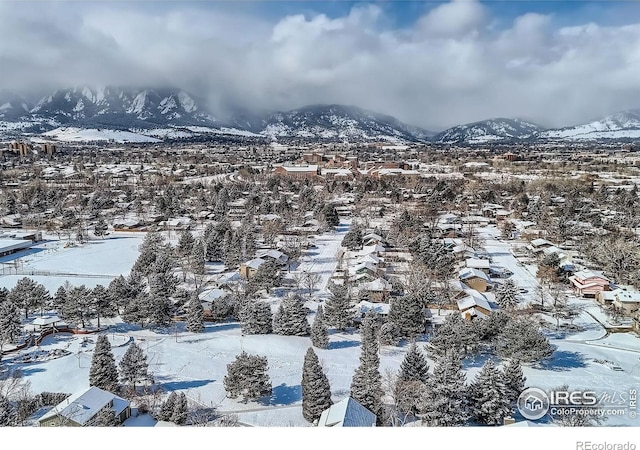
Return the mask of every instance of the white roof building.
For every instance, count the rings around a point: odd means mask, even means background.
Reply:
[[[376,427],[376,415],[363,406],[353,398],[349,397],[333,405],[329,408],[322,412],[321,416],[318,423],[319,427]]]
[[[126,400],[112,393],[93,386],[72,395],[43,415],[38,421],[40,425],[46,422],[55,417],[59,417],[60,421],[57,425],[65,425],[65,423],[74,423],[78,425],[83,426],[98,414],[98,412],[109,405],[114,412],[116,417],[121,416],[124,411],[130,407],[130,403]]]

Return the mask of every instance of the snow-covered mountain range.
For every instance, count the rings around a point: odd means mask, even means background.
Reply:
[[[521,119],[497,118],[452,127],[437,134],[402,122],[391,116],[369,111],[354,106],[336,105],[312,105],[288,111],[279,112],[236,109],[222,119],[218,118],[207,109],[203,100],[181,89],[173,88],[131,88],[111,86],[102,87],[81,86],[58,90],[33,102],[14,92],[0,90],[0,140],[25,136],[74,141],[97,140],[118,140],[122,142],[155,142],[171,139],[204,139],[221,135],[281,141],[349,141],[429,142],[458,145],[519,142],[562,141],[568,142],[640,139],[640,109],[620,112],[586,124],[557,129],[546,129]]]
[[[543,130],[543,128],[531,123],[517,119],[496,118],[488,120],[452,127],[432,137],[433,142],[449,144],[456,143],[467,143],[472,144],[499,141],[518,140],[530,138],[539,132]]]

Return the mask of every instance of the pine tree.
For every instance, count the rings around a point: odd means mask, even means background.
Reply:
[[[273,317],[273,332],[277,334],[283,334],[283,325],[285,318],[286,313],[284,307],[284,306],[281,302],[276,311]]]
[[[56,310],[57,310],[60,315],[62,310],[66,301],[67,295],[67,291],[66,287],[63,285],[58,288],[58,289],[54,295],[53,301],[53,305]]]
[[[476,339],[472,332],[473,331],[469,322],[463,319],[460,314],[452,313],[447,316],[443,324],[437,328],[434,334],[429,341],[429,352],[435,357],[440,357],[445,355],[454,354],[465,355],[469,347],[471,347]]]
[[[388,320],[381,326],[380,330],[379,341],[381,345],[390,345],[395,346],[399,344],[400,338],[400,331],[397,325],[392,321]]]
[[[136,383],[146,381],[150,379],[148,372],[148,365],[146,356],[141,348],[133,341],[123,356],[123,357],[119,364],[120,370],[120,379],[125,384],[131,384],[134,393],[136,389]]]
[[[324,218],[324,222],[330,227],[337,227],[340,222],[339,216],[336,209],[333,205],[327,204],[322,210],[322,214]]]
[[[191,270],[195,273],[193,274],[201,275],[205,274],[205,256],[204,245],[201,240],[197,240],[194,244],[191,253],[190,257],[191,261]]]
[[[511,406],[514,406],[519,396],[524,389],[526,380],[524,376],[520,362],[516,359],[509,359],[503,368],[503,375],[504,381],[507,391],[507,397]]]
[[[400,370],[398,376],[399,380],[406,381],[419,381],[423,383],[427,383],[429,376],[429,366],[426,358],[422,351],[418,348],[416,344],[412,343],[407,352],[400,366]]]
[[[500,308],[507,310],[512,310],[517,306],[518,302],[518,290],[516,285],[511,279],[507,279],[496,291],[495,296],[496,301]]]
[[[176,252],[179,257],[185,258],[191,254],[193,247],[195,243],[195,239],[189,230],[183,230],[180,235],[180,237],[176,248]]]
[[[165,421],[171,421],[171,420],[176,403],[178,396],[176,392],[172,391],[167,398],[163,403],[159,415],[158,420]]]
[[[536,362],[548,357],[553,353],[553,349],[547,338],[539,331],[538,327],[531,319],[525,318],[511,320],[505,327],[497,340],[496,347],[496,352],[503,358],[515,358],[523,362]]]
[[[146,234],[142,244],[140,246],[140,253],[132,269],[133,272],[138,272],[143,275],[148,276],[150,273],[152,265],[155,263],[157,257],[167,251],[164,241],[164,239],[160,233],[155,232],[151,232]]]
[[[362,229],[359,225],[355,225],[346,233],[341,243],[341,246],[353,251],[361,249],[363,245],[363,234]]]
[[[367,408],[377,416],[379,421],[382,419],[382,378],[379,369],[380,365],[380,361],[378,353],[378,327],[376,314],[369,311],[363,320],[361,327],[362,345],[361,349],[360,364],[356,370],[351,385],[351,397]]]
[[[107,290],[103,285],[96,285],[91,293],[92,305],[94,311],[97,318],[97,322],[98,330],[100,327],[100,317],[115,317],[117,314],[117,308]]]
[[[202,333],[204,330],[204,309],[200,300],[197,294],[198,293],[194,293],[191,298],[188,305],[187,314],[187,320],[186,329],[191,332],[196,333]]]
[[[332,294],[326,302],[324,310],[326,323],[331,326],[339,330],[345,330],[353,323],[353,311],[347,288],[343,286],[337,285],[333,288]]]
[[[245,402],[249,400],[272,394],[272,387],[268,372],[268,362],[266,357],[255,355],[250,355],[244,351],[237,356],[235,361],[227,365],[227,375],[223,378],[223,383],[228,396],[231,398],[236,398],[241,395]]]
[[[170,324],[172,319],[172,311],[173,307],[170,298],[171,293],[167,292],[167,287],[162,274],[158,273],[152,273],[150,277],[149,290],[149,307],[148,311],[149,315],[147,316],[151,323],[155,323],[159,326],[166,326]]]
[[[501,372],[495,365],[491,359],[488,359],[469,387],[469,395],[470,411],[473,418],[476,422],[488,425],[502,425],[506,416],[511,412],[509,397],[509,393],[505,384],[503,376]]]
[[[113,354],[111,349],[111,345],[106,335],[99,335],[97,340],[92,359],[89,375],[89,382],[90,386],[94,386],[107,391],[114,392],[118,385],[118,373]]]
[[[304,305],[303,301],[298,295],[290,295],[282,301],[277,313],[275,321],[277,325],[276,333],[283,335],[305,336],[309,335],[310,329],[307,318],[308,310]]]
[[[311,329],[311,341],[313,346],[319,348],[323,349],[327,349],[329,345],[329,340],[328,331],[324,319],[324,314],[323,309],[320,304],[317,309]]]
[[[102,237],[106,235],[107,234],[108,226],[107,222],[105,221],[103,217],[100,217],[94,226],[94,235],[98,237]]]
[[[399,330],[401,338],[414,338],[425,331],[424,302],[417,296],[408,294],[402,297],[395,298],[391,301],[391,305],[389,313],[389,320],[395,323]]]
[[[171,416],[170,421],[178,425],[183,425],[186,423],[188,416],[188,404],[186,394],[180,393],[177,397],[175,403]]]
[[[427,383],[427,389],[422,397],[419,412],[424,425],[436,427],[446,427],[461,426],[465,424],[469,417],[468,403],[466,398],[467,392],[465,373],[462,371],[460,359],[457,355],[449,354],[439,359]]]
[[[4,395],[0,394],[0,427],[7,426],[14,426],[16,419],[16,414],[13,407],[9,401]]]
[[[269,334],[273,332],[273,321],[270,304],[260,301],[252,301],[243,307],[241,326],[242,334]]]
[[[17,342],[22,332],[20,317],[20,313],[18,308],[11,298],[6,298],[0,302],[0,356],[1,356],[4,345]]]
[[[308,348],[304,360],[301,386],[302,390],[302,403],[303,415],[306,420],[312,423],[320,418],[321,413],[332,405],[330,385],[327,377],[324,373],[317,356],[312,348]]]

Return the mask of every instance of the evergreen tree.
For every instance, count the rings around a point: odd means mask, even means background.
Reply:
[[[421,399],[421,403],[419,411],[424,425],[436,427],[446,427],[461,426],[465,424],[469,418],[468,403],[466,397],[467,391],[465,374],[462,370],[459,356],[452,354],[447,354],[438,360],[433,373],[429,378],[425,392]]]
[[[407,352],[401,364],[398,379],[404,381],[419,381],[423,383],[427,383],[429,376],[429,368],[427,360],[425,356],[415,343],[412,343]]]
[[[424,333],[425,329],[424,302],[418,296],[410,294],[392,299],[389,314],[389,320],[395,323],[398,328],[401,337],[406,338],[414,338],[418,335]]]
[[[272,391],[272,387],[268,372],[268,363],[267,358],[256,355],[250,355],[244,351],[237,356],[235,361],[227,365],[227,375],[223,378],[223,383],[228,396],[233,399],[242,396],[244,401],[270,395]]]
[[[107,233],[108,228],[108,224],[106,222],[103,217],[100,217],[94,226],[94,235],[98,237],[102,237],[106,235]]]
[[[390,345],[394,346],[399,344],[400,338],[400,331],[397,325],[392,321],[388,320],[381,326],[380,331],[379,340],[381,345]]]
[[[57,310],[59,314],[63,314],[61,312],[63,308],[66,301],[67,295],[67,288],[63,285],[58,288],[55,294],[53,300],[53,307]],[[112,284],[114,280],[113,279]]]
[[[274,325],[277,324],[275,332],[282,335],[286,335],[305,336],[309,335],[310,329],[307,318],[308,310],[304,305],[303,299],[296,295],[290,295],[282,301],[277,313]]]
[[[159,326],[166,326],[171,323],[173,306],[169,297],[171,294],[166,290],[167,288],[163,275],[158,273],[153,273],[150,278],[149,291],[149,311],[148,319]]]
[[[363,232],[361,227],[357,225],[351,227],[349,231],[345,235],[341,243],[341,246],[345,247],[349,250],[353,251],[357,250],[362,249],[363,243]]]
[[[187,230],[183,230],[180,235],[178,243],[176,248],[176,252],[179,257],[184,258],[188,257],[191,253],[194,245],[195,244],[195,240],[191,232]]]
[[[503,425],[504,419],[511,411],[508,391],[501,372],[496,367],[491,359],[488,359],[469,387],[469,395],[470,411],[473,418],[476,422],[488,425]]]
[[[66,320],[75,323],[83,328],[86,326],[86,321],[96,316],[96,310],[92,290],[88,289],[84,284],[80,286],[74,286],[69,289],[66,294],[66,300],[62,309],[62,317]]]
[[[171,420],[176,403],[178,396],[176,392],[172,391],[167,398],[163,403],[161,407],[159,415],[158,420],[165,421],[171,421]]]
[[[327,377],[324,373],[317,356],[312,348],[308,348],[304,360],[301,386],[302,390],[302,403],[303,415],[306,420],[312,423],[320,418],[321,413],[332,405],[330,385]]]
[[[20,308],[24,310],[25,319],[29,319],[29,313],[37,307],[34,300],[34,292],[36,287],[36,283],[28,277],[22,277],[9,292],[8,297],[11,300]]]
[[[252,301],[243,308],[241,326],[242,334],[269,334],[273,332],[273,321],[270,304],[260,301]]]
[[[16,343],[22,333],[22,329],[20,319],[20,313],[18,308],[11,298],[6,298],[0,301],[0,356],[1,358],[3,347],[7,344]]]
[[[507,310],[512,310],[517,306],[518,302],[518,289],[515,283],[511,279],[507,279],[496,291],[495,296],[496,301],[500,308]]]
[[[118,386],[118,373],[113,354],[111,349],[111,345],[106,335],[99,335],[97,340],[92,359],[89,375],[89,382],[90,386],[94,386],[107,391],[114,392]]]
[[[206,270],[205,265],[205,255],[204,246],[201,240],[197,240],[193,245],[190,257],[191,261],[191,269],[195,274],[200,275],[204,275]]]
[[[547,338],[538,330],[538,326],[529,318],[521,318],[512,320],[506,325],[497,339],[496,348],[496,352],[503,358],[515,358],[523,362],[536,362],[548,357],[553,353],[553,349]]]
[[[263,289],[267,290],[281,285],[283,276],[277,263],[273,261],[267,261],[259,266],[254,275],[249,280],[250,289],[255,292]]]
[[[7,426],[14,426],[16,419],[16,414],[12,405],[9,401],[4,395],[0,394],[0,427]]]
[[[317,309],[311,329],[311,341],[313,346],[319,348],[323,349],[327,349],[329,345],[329,340],[328,331],[324,319],[324,315],[323,308],[320,304]]]
[[[128,323],[138,323],[142,328],[148,320],[151,308],[149,295],[145,292],[139,292],[125,307],[121,318]]]
[[[146,381],[150,379],[148,372],[148,365],[146,356],[143,352],[142,348],[138,346],[135,342],[132,342],[123,357],[119,364],[120,370],[120,379],[125,384],[130,384],[135,393],[136,387],[136,383]]]
[[[164,239],[160,233],[154,232],[148,232],[140,246],[140,253],[132,269],[133,272],[138,272],[146,276],[150,275],[151,267],[155,262],[157,257],[167,251],[164,241]]]
[[[465,356],[468,349],[473,344],[476,339],[472,332],[473,331],[469,322],[463,319],[460,314],[452,313],[446,317],[443,324],[437,328],[434,334],[429,341],[429,352],[435,357],[442,357],[440,356],[455,354]]]
[[[186,423],[188,416],[188,404],[186,394],[181,393],[176,397],[175,403],[170,420],[177,425],[183,425]]]
[[[194,293],[191,298],[188,305],[187,314],[187,320],[186,329],[191,332],[196,333],[202,333],[204,330],[204,309],[200,300],[197,294],[198,293]]]
[[[330,227],[337,227],[340,223],[339,216],[336,209],[333,205],[327,204],[322,210],[322,214],[324,218],[324,222]]]
[[[353,311],[347,288],[339,285],[335,285],[329,298],[325,303],[325,309],[324,311],[327,324],[339,330],[345,330],[353,323]]]
[[[115,317],[117,314],[117,308],[107,290],[103,285],[98,285],[91,291],[92,299],[92,306],[97,318],[97,325],[100,329],[100,317]]]
[[[514,406],[519,396],[525,387],[526,378],[523,373],[520,363],[517,359],[509,359],[503,368],[503,377],[506,389],[507,389],[507,397],[511,406]]]
[[[376,415],[379,422],[382,417],[382,378],[379,370],[380,364],[377,332],[378,328],[376,314],[370,311],[366,314],[361,326],[362,345],[361,348],[360,365],[356,370],[351,385],[350,396],[368,409]]]

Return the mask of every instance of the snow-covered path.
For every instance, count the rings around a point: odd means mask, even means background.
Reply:
[[[317,286],[317,290],[314,295],[320,300],[324,300],[329,296],[329,292],[327,288],[328,282],[335,270],[337,265],[337,256],[342,241],[350,226],[350,220],[341,220],[340,224],[337,228],[335,232],[326,233],[318,236],[315,242],[317,247],[304,252],[300,263],[295,272],[302,273],[316,273],[320,275],[321,279]]]

